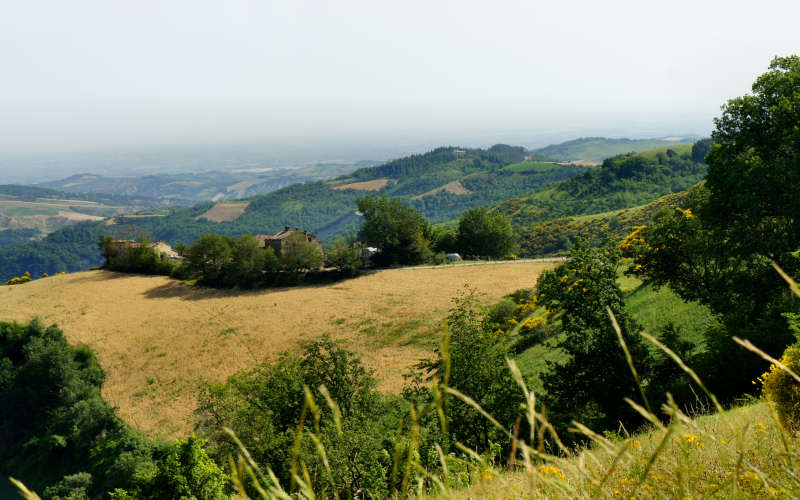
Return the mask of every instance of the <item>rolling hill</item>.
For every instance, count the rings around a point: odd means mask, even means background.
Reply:
[[[133,195],[158,199],[164,204],[190,206],[196,203],[207,201],[218,201],[250,197],[270,192],[295,183],[329,179],[349,173],[363,165],[363,162],[346,162],[331,161],[294,167],[257,168],[250,170],[224,171],[212,171],[172,174],[161,174],[133,177],[110,177],[94,174],[77,174],[64,179],[42,183],[37,186],[72,192],[89,192],[116,195]]]
[[[362,168],[333,180],[297,183],[267,194],[245,199],[246,208],[226,206],[214,210],[215,203],[208,202],[189,207],[172,207],[157,214],[115,217],[101,222],[88,222],[58,231],[41,242],[16,244],[0,249],[0,281],[27,271],[33,275],[85,269],[100,264],[101,258],[96,243],[101,235],[110,234],[128,239],[143,234],[155,240],[163,240],[172,244],[189,243],[204,233],[213,232],[229,235],[274,232],[287,225],[312,231],[324,240],[356,232],[361,220],[355,212],[357,200],[362,197],[383,195],[401,199],[422,212],[432,222],[447,221],[458,217],[466,209],[477,206],[490,206],[511,197],[524,195],[549,183],[566,179],[587,172],[590,167],[531,161],[527,152],[521,147],[497,145],[485,150],[449,147],[388,162],[376,167]]]
[[[673,137],[661,139],[632,139],[620,138],[616,139],[599,137],[586,137],[548,146],[531,151],[531,153],[559,161],[579,161],[599,163],[606,159],[620,154],[643,151],[651,149],[665,147],[683,143],[694,143],[697,137]]]
[[[703,180],[707,168],[704,163],[694,161],[692,154],[693,145],[680,144],[637,153],[624,154],[605,160],[600,168],[594,169],[567,180],[547,186],[526,196],[509,199],[499,204],[493,209],[510,217],[517,232],[523,236],[533,233],[536,224],[559,219],[628,209],[647,204],[663,196],[683,191]]]
[[[38,239],[62,227],[84,221],[97,221],[117,214],[126,213],[159,206],[157,200],[131,196],[77,193],[72,193],[37,187],[13,185],[0,185],[0,246]]]

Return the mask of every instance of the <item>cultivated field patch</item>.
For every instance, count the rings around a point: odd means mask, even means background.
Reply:
[[[36,316],[47,324],[58,323],[71,343],[84,343],[95,349],[108,377],[102,393],[128,423],[153,436],[168,438],[191,432],[198,385],[205,381],[222,381],[233,373],[274,357],[283,350],[295,348],[298,341],[328,333],[362,355],[367,365],[375,370],[382,390],[399,392],[403,383],[402,374],[408,366],[430,355],[439,338],[441,323],[452,306],[451,300],[468,284],[480,292],[488,303],[517,289],[534,286],[541,271],[555,263],[520,262],[486,265],[386,270],[329,285],[254,291],[227,291],[196,288],[168,278],[93,271],[50,277],[19,286],[0,287],[0,319],[26,322]]]
[[[225,202],[223,203],[217,203],[210,209],[206,212],[198,216],[197,218],[204,218],[213,222],[220,222],[233,221],[242,215],[249,205],[249,202]]]
[[[332,189],[339,190],[345,190],[350,189],[360,191],[378,191],[387,186],[392,179],[384,178],[372,180],[352,183],[336,186]]]
[[[454,181],[429,191],[420,195],[414,197],[411,199],[418,199],[434,195],[440,192],[445,191],[457,195],[462,195],[471,194],[472,192],[463,186],[460,181]]]

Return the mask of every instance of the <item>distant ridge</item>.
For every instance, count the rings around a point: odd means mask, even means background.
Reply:
[[[592,137],[580,138],[557,144],[552,144],[542,148],[532,150],[531,153],[558,161],[583,161],[599,163],[608,158],[624,153],[637,152],[683,143],[692,143],[700,138],[695,136],[674,136],[662,138],[642,139]]]

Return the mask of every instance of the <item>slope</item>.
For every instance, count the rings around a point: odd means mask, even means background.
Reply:
[[[438,341],[439,324],[452,306],[451,300],[469,283],[490,303],[519,288],[532,287],[542,270],[552,266],[553,262],[512,262],[496,264],[464,265],[382,271],[331,285],[245,292],[203,289],[165,278],[92,271],[52,277],[17,286],[0,287],[0,319],[26,322],[36,315],[48,324],[57,322],[71,343],[86,343],[95,350],[107,375],[103,396],[120,410],[120,415],[135,427],[164,438],[191,430],[195,392],[202,381],[220,381],[234,373],[296,346],[297,340],[328,333],[334,338],[348,342],[378,374],[383,390],[400,390],[404,368],[429,354]]]
[[[527,196],[506,200],[493,209],[510,217],[515,228],[525,241],[535,230],[535,224],[562,218],[601,213],[630,208],[649,203],[665,195],[685,190],[703,180],[707,168],[704,163],[695,162],[692,158],[692,145],[687,144],[637,153],[621,155],[605,160],[599,169],[593,169],[571,179],[550,185]],[[525,244],[534,254],[537,244],[534,240]]]

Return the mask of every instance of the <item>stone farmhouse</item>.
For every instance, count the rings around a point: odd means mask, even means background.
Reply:
[[[315,235],[307,231],[301,231],[297,228],[292,229],[286,225],[284,229],[274,234],[258,234],[254,236],[258,242],[260,247],[265,248],[271,247],[277,256],[280,256],[288,241],[289,236],[295,233],[303,234],[307,242],[314,244],[319,248],[320,252],[322,252],[322,246]]]

